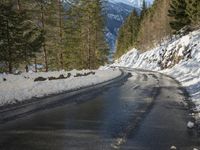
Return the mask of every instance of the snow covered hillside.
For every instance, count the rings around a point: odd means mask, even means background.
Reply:
[[[25,100],[28,100],[34,97],[41,97],[46,96],[50,94],[55,94],[70,90],[77,89],[91,85],[93,85],[104,82],[117,77],[121,75],[121,71],[117,69],[113,70],[113,69],[104,71],[97,70],[93,71],[87,70],[79,71],[75,70],[69,71],[71,72],[62,71],[43,73],[45,72],[37,73],[23,73],[19,75],[5,74],[0,74],[0,106],[7,104],[10,104]]]
[[[139,68],[148,70],[159,71],[169,75],[175,78],[182,83],[182,85],[186,87],[192,98],[192,100],[197,106],[197,110],[198,108],[200,112],[200,30],[198,30],[181,37],[174,37],[171,40],[167,40],[160,45],[153,49],[149,51],[142,53],[135,49],[130,50],[130,51],[117,60],[110,66],[119,66],[135,68]]]

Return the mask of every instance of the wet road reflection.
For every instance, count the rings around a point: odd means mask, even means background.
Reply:
[[[176,131],[156,128],[155,124],[151,123],[152,119],[152,116],[147,114],[153,112],[158,113],[163,110],[158,107],[154,108],[153,104],[158,102],[157,98],[165,97],[166,96],[161,94],[159,82],[157,81],[164,77],[157,74],[153,76],[143,72],[133,73],[133,77],[129,78],[123,85],[116,85],[93,98],[77,103],[76,102],[68,104],[51,109],[42,111],[23,118],[12,121],[0,126],[0,149],[3,150],[97,150],[106,150],[119,148],[124,149],[141,149],[147,147],[149,141],[153,146],[148,149],[154,149],[158,141],[150,141],[149,139],[149,134],[157,134],[160,139],[161,143],[160,147],[165,147],[171,144],[167,138],[171,138],[171,136],[165,137],[165,132],[176,134]],[[182,117],[186,111],[176,109],[178,115]],[[180,136],[176,135],[175,143],[184,139]],[[174,122],[170,127],[171,127],[180,123]],[[167,118],[167,112],[165,111],[163,115]],[[185,134],[186,130],[185,129],[180,132]],[[140,121],[142,126],[138,128]],[[147,135],[142,132],[143,131],[148,133]],[[163,119],[157,119],[158,122]],[[159,126],[158,128],[163,128],[163,126]],[[185,119],[181,119],[182,123]],[[185,127],[182,125],[181,129]],[[151,126],[148,127],[147,123]],[[149,128],[153,126],[155,128]]]

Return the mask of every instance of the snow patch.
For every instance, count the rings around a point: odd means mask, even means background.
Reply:
[[[195,125],[194,122],[189,121],[187,124],[187,127],[191,129],[194,128]]]
[[[157,71],[167,74],[175,78],[182,83],[182,84],[187,90],[190,94],[193,102],[196,104],[196,109],[200,112],[200,30],[196,30],[184,36],[180,37],[174,37],[171,39],[165,40],[161,45],[154,48],[149,51],[140,54],[136,48],[131,50],[113,63],[114,64],[104,67],[108,68],[111,66],[118,66],[143,69]]]
[[[66,71],[59,71],[44,73],[45,72],[31,73],[23,73],[19,75],[5,74],[0,74],[0,106],[7,104],[12,104],[21,101],[28,100],[35,97],[37,98],[45,96],[52,94],[56,94],[64,92],[70,90],[77,89],[88,86],[93,85],[104,82],[117,77],[121,74],[121,71],[117,69],[114,70],[112,69],[108,70],[93,70],[94,74],[90,74],[86,76],[77,76],[78,74],[82,74],[86,73],[91,72],[90,70],[84,70],[80,71],[74,70],[68,72]],[[34,80],[39,77],[46,78],[48,79],[44,81],[42,81],[34,82]],[[58,78],[60,77],[58,76],[62,76],[66,77],[65,79],[49,80],[49,77]],[[70,78],[69,76],[70,73]]]

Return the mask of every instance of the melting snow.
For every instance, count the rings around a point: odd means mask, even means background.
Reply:
[[[95,70],[95,75],[91,74],[86,76],[77,77],[73,77],[78,73],[82,74],[90,72],[90,70],[83,70],[81,71],[73,70],[69,72],[63,71],[59,71],[44,73],[45,72],[35,73],[23,73],[20,75],[4,74],[0,74],[0,105],[8,104],[30,99],[34,97],[42,97],[50,94],[54,94],[63,92],[69,90],[76,89],[87,86],[92,85],[106,81],[107,81],[116,77],[120,75],[121,73],[122,72],[117,69],[113,70],[109,69],[111,70]],[[58,77],[63,74],[66,78],[70,72],[71,75],[69,78],[63,79],[53,80],[49,80],[34,82],[35,79],[39,77],[47,78],[52,77]]]
[[[190,94],[193,101],[196,105],[200,112],[200,30],[196,30],[184,36],[180,37],[173,37],[173,39],[167,40],[160,45],[149,51],[140,54],[138,50],[134,49],[131,50],[127,53],[117,60],[110,66],[119,66],[135,68],[139,68],[148,70],[159,71],[166,74],[170,75],[175,78],[183,84],[186,88]]]

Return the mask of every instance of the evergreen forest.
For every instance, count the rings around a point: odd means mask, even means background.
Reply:
[[[157,44],[161,44],[165,39],[165,38],[169,38],[173,35],[179,33],[180,29],[187,28],[187,31],[189,31],[200,28],[200,4],[199,0],[154,0],[152,7],[147,7],[146,2],[143,0],[142,9],[140,13],[133,10],[129,17],[126,20],[122,26],[119,31],[119,35],[117,41],[117,49],[115,57],[118,58],[132,48],[136,48],[143,52],[154,47],[156,43]]]
[[[105,14],[103,6],[105,2],[104,0],[70,0],[66,1],[60,0],[0,0],[0,68],[0,72],[7,72],[11,73],[17,69],[26,69],[27,72],[29,67],[33,67],[36,72],[39,70],[42,71],[57,70],[84,69],[95,69],[107,62],[108,48],[104,35],[105,26],[104,17]]]

